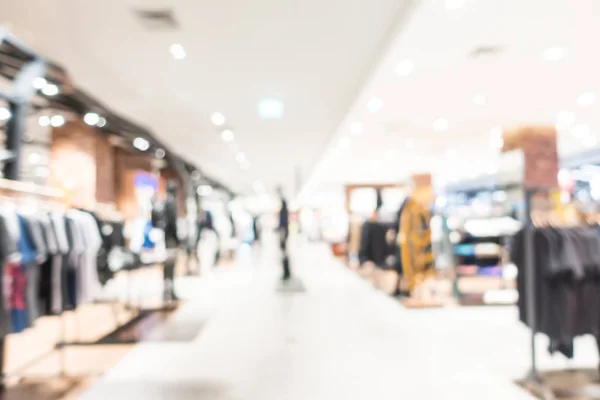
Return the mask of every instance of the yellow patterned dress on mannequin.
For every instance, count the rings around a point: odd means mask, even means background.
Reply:
[[[428,278],[434,276],[434,261],[432,252],[430,222],[430,214],[426,207],[422,205],[410,196],[406,201],[400,217],[400,222],[398,238],[398,243],[400,247],[403,273],[405,279],[409,290],[412,293],[416,286]]]

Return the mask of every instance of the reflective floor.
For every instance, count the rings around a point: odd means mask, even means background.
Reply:
[[[88,400],[124,399],[137,400],[172,399],[233,400],[408,399],[515,400],[532,398],[512,383],[526,374],[529,364],[528,331],[518,323],[516,310],[512,307],[468,308],[413,310],[404,309],[394,300],[380,293],[332,257],[325,245],[306,243],[298,240],[291,246],[294,270],[306,286],[306,292],[301,294],[283,293],[277,290],[278,265],[276,248],[268,246],[242,249],[234,266],[221,268],[205,278],[187,278],[179,282],[179,292],[190,299],[163,328],[172,332],[187,331],[180,341],[156,341],[140,344],[81,399]],[[577,366],[596,367],[598,355],[593,341],[584,339],[576,344],[576,362],[545,355],[545,338],[539,338],[542,368],[561,368]]]

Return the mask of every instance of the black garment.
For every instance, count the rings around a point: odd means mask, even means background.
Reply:
[[[389,269],[396,268],[396,257],[397,249],[395,237],[396,228],[395,223],[376,222],[368,221],[363,224],[361,234],[361,238],[359,254],[359,260],[360,264],[370,261],[380,268]],[[392,264],[389,260],[393,260]]]
[[[285,199],[282,199],[281,204],[281,206],[279,214],[279,220],[278,229],[282,229],[287,231],[289,228],[289,213],[287,203]]]
[[[539,331],[548,335],[550,339],[550,352],[558,351],[568,357],[573,357],[573,338],[590,333],[600,340],[600,237],[594,229],[586,227],[568,228],[549,228],[524,228],[515,235],[512,242],[511,257],[519,270],[517,281],[519,296],[518,304],[521,322],[529,323],[527,304],[533,293],[528,293],[526,264],[525,234],[531,234],[533,247],[529,250],[534,252],[535,262],[532,267],[535,274],[535,289],[536,323]]]

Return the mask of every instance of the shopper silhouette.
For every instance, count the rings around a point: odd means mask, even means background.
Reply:
[[[280,246],[282,253],[282,266],[283,270],[282,281],[289,281],[291,277],[291,273],[289,261],[289,257],[287,249],[287,242],[289,235],[289,213],[287,203],[284,196],[282,188],[278,186],[277,192],[281,200],[281,205],[279,213],[279,219],[278,230],[279,236]]]

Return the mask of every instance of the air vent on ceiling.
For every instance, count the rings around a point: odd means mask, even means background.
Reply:
[[[175,17],[172,9],[139,9],[134,11],[145,28],[149,30],[156,31],[174,30],[178,28],[179,25]]]
[[[479,46],[475,48],[468,54],[469,59],[470,58],[477,58],[493,56],[497,55],[503,51],[502,47],[498,46]]]

